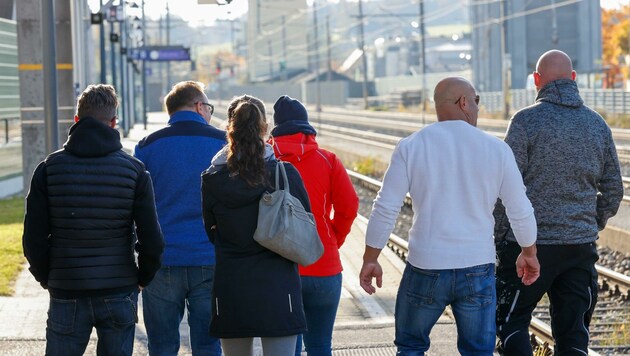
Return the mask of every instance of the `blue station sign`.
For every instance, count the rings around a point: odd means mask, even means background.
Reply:
[[[153,46],[151,47],[130,48],[129,56],[134,60],[157,61],[190,61],[190,48],[186,48],[182,46]]]

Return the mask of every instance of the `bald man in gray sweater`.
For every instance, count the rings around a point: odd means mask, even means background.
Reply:
[[[497,332],[500,339],[499,352],[506,355],[531,355],[532,351],[527,330],[535,307],[545,293],[549,296],[556,354],[586,354],[589,340],[588,328],[597,298],[597,273],[594,266],[598,258],[595,241],[609,218],[615,215],[623,197],[623,185],[615,146],[610,128],[599,114],[584,105],[575,82],[576,75],[569,57],[561,51],[553,50],[542,54],[533,73],[538,95],[534,104],[516,113],[511,120],[505,140],[512,149],[527,190],[527,194],[534,208],[538,229],[537,243],[541,274],[537,281],[529,286],[519,283],[515,268],[515,262],[520,250],[500,204],[495,211],[495,242],[497,246]]]

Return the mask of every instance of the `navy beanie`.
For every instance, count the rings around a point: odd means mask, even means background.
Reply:
[[[273,117],[275,126],[272,131],[272,136],[276,136],[289,135],[301,132],[305,134],[316,134],[315,130],[308,122],[308,114],[303,104],[298,100],[283,94],[276,102],[273,107],[274,111]]]
[[[276,102],[273,107],[274,111],[274,124],[277,126],[289,121],[299,120],[308,122],[308,115],[306,109],[302,103],[298,100],[290,97],[286,95],[282,95]]]

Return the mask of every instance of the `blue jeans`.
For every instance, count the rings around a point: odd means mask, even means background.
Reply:
[[[342,283],[342,273],[333,276],[321,277],[301,276],[302,292],[303,303],[308,332],[298,336],[296,351],[297,356],[301,355],[302,337],[304,340],[305,348],[309,356],[330,356],[332,352],[332,336],[334,323],[340,299]]]
[[[123,293],[99,297],[88,297],[73,299],[57,299],[51,297],[49,305],[46,333],[46,355],[83,355],[88,343],[93,327],[96,328],[98,337],[97,350],[97,355],[132,355],[135,330],[135,324],[137,320],[137,292]]]
[[[211,317],[212,290],[215,266],[163,266],[156,274],[151,284],[142,291],[144,321],[147,332],[149,354],[154,355],[177,355],[180,347],[180,337],[179,328],[186,307],[188,312],[187,316],[189,325],[190,343],[193,355],[221,355],[220,340],[209,336],[209,328]]]
[[[408,263],[404,272],[397,296],[395,314],[395,343],[398,349],[397,355],[412,356],[424,355],[430,345],[429,335],[432,328],[443,312],[446,306],[450,304],[456,321],[458,336],[457,346],[461,355],[493,355],[495,343],[495,306],[496,302],[494,264],[488,264],[459,269],[439,270],[426,270],[413,267]]]

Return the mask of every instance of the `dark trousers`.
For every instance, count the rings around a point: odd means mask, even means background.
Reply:
[[[500,340],[499,353],[503,355],[532,355],[532,348],[529,340],[528,329],[534,308],[546,292],[550,302],[551,325],[555,342],[554,355],[586,355],[589,339],[589,325],[597,299],[597,274],[594,265],[598,257],[595,243],[575,245],[537,245],[537,254],[541,267],[540,278],[531,286],[524,286],[516,274],[515,262],[521,250],[517,243],[504,241],[497,244],[497,269],[496,273],[497,303],[497,333]]]

